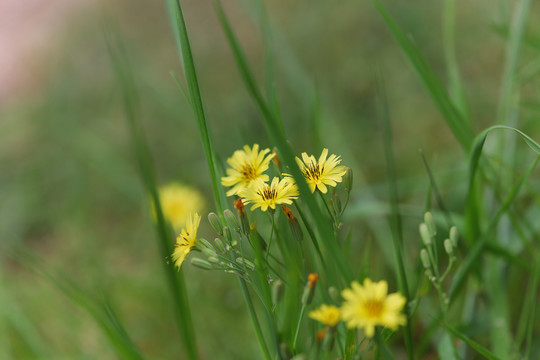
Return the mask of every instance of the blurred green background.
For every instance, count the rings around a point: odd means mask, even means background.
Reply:
[[[182,344],[171,315],[171,301],[165,285],[148,199],[143,189],[121,101],[121,93],[107,53],[105,36],[113,32],[121,37],[134,70],[146,131],[160,184],[177,181],[194,186],[206,195],[207,211],[213,211],[210,181],[196,124],[190,108],[169,73],[182,73],[172,29],[163,1],[135,2],[131,1],[69,3],[36,1],[32,5],[5,1],[3,33],[4,55],[0,95],[0,359],[54,358],[109,359],[117,358],[105,336],[87,313],[75,305],[48,280],[17,262],[12,253],[23,244],[41,257],[53,269],[59,270],[87,291],[110,302],[141,352],[152,359],[182,359]],[[386,200],[387,192],[381,128],[376,115],[374,73],[380,68],[386,82],[403,206],[408,256],[415,263],[419,246],[416,232],[423,210],[429,181],[418,149],[425,153],[450,211],[461,211],[466,183],[466,158],[410,64],[369,1],[280,0],[267,2],[273,33],[278,95],[284,124],[294,150],[318,153],[322,144],[355,171],[355,185],[348,216],[354,234],[352,259],[359,256],[366,238],[376,250],[381,241],[366,224],[384,222],[385,214],[366,216],[365,206],[375,199]],[[242,83],[210,1],[182,0],[208,120],[218,153],[224,159],[245,144],[269,145],[259,114]],[[495,123],[504,61],[505,32],[514,2],[482,1],[457,3],[456,50],[475,133]],[[256,359],[259,352],[237,283],[231,274],[208,272],[184,266],[202,359]],[[387,8],[416,43],[442,80],[447,81],[442,42],[442,1],[420,0],[416,1],[386,1]],[[523,73],[519,127],[537,140],[540,136],[539,65],[540,2],[532,2],[520,66]],[[223,4],[260,80],[264,77],[264,47],[254,3],[247,0]],[[213,237],[204,215],[201,236]],[[523,168],[535,157],[523,148]],[[374,274],[385,272],[383,264],[373,267]],[[538,182],[529,185],[538,190]]]

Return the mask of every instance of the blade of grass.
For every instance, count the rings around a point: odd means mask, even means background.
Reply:
[[[152,206],[156,215],[156,229],[159,241],[160,259],[167,259],[173,252],[172,237],[170,233],[170,229],[164,217],[158,193],[153,166],[153,162],[146,141],[140,120],[137,95],[132,73],[124,51],[117,42],[117,48],[113,49],[110,39],[107,39],[107,46],[114,70],[121,86],[125,112],[129,125],[139,166],[145,189],[150,195]],[[175,314],[175,319],[184,342],[189,359],[198,359],[194,327],[192,321],[183,272],[175,270],[172,264],[162,261],[170,292],[174,300]]]
[[[372,0],[375,6],[384,21],[405,53],[423,82],[432,98],[442,114],[447,124],[464,150],[468,151],[473,143],[474,136],[469,124],[464,116],[459,112],[449,96],[442,83],[417,47],[405,34],[399,27],[385,7],[381,4],[379,0]]]
[[[476,241],[462,264],[456,273],[450,290],[449,297],[451,300],[462,285],[469,272],[477,261],[489,239],[489,235],[495,228],[501,216],[507,211],[514,200],[525,181],[530,176],[540,158],[536,159],[526,172],[512,188],[486,230],[480,238]],[[540,145],[527,135],[520,130],[506,126],[501,125],[497,125],[488,128],[478,135],[475,139],[470,156],[469,171],[469,200],[473,195],[474,179],[477,171],[481,153],[488,134],[493,130],[500,129],[511,130],[517,132],[526,143],[536,154],[540,156]]]
[[[166,0],[169,12],[174,12],[175,24],[175,31],[180,41],[181,60],[188,88],[191,106],[194,111],[198,126],[212,183],[216,204],[217,212],[221,218],[226,202],[226,197],[220,182],[220,178],[217,170],[219,167],[212,140],[208,127],[204,110],[202,98],[190,43],[184,18],[179,0]]]
[[[394,152],[392,142],[392,134],[384,84],[382,77],[379,72],[376,85],[377,93],[379,118],[382,123],[383,131],[384,151],[385,155],[387,176],[389,180],[389,195],[391,203],[391,224],[395,258],[397,263],[396,270],[400,290],[407,300],[407,304],[411,301],[406,271],[403,258],[405,254],[403,243],[403,235],[401,219],[399,212],[399,197],[396,182],[397,176],[395,166]],[[407,323],[405,327],[405,342],[407,353],[409,359],[414,359],[414,349],[411,312],[409,306],[407,305],[405,311],[407,318]]]
[[[94,319],[115,349],[121,359],[143,360],[144,358],[137,349],[129,337],[127,333],[116,317],[111,317],[110,310],[106,310],[106,306],[103,302],[96,299],[88,292],[84,290],[64,275],[58,271],[52,272],[49,268],[40,258],[22,247],[16,255],[16,258],[27,268],[46,278],[60,290],[77,305],[84,309]]]
[[[469,117],[469,111],[466,97],[461,80],[459,69],[457,64],[455,42],[455,23],[456,13],[455,9],[456,5],[456,0],[445,0],[443,11],[443,44],[445,60],[449,85],[449,92],[452,99],[456,106],[467,120]]]
[[[463,341],[473,349],[487,359],[492,360],[501,360],[501,359],[484,347],[471,339],[467,336],[453,327],[448,324],[441,322],[441,325],[445,328],[456,337]]]

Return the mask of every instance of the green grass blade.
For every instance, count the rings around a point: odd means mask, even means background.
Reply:
[[[108,42],[108,51],[122,90],[125,113],[129,124],[137,158],[143,181],[146,190],[150,195],[152,206],[156,214],[156,229],[159,241],[160,256],[162,260],[169,289],[174,300],[176,322],[180,330],[189,359],[198,359],[194,327],[192,321],[183,272],[174,270],[173,264],[163,261],[173,253],[172,237],[170,232],[170,228],[163,215],[155,178],[152,160],[140,121],[140,115],[138,109],[138,101],[132,74],[125,54],[119,45],[116,49],[112,49],[112,44]]]
[[[467,120],[469,117],[469,109],[464,89],[462,83],[456,57],[455,38],[455,12],[456,0],[445,0],[443,11],[443,41],[444,53],[448,79],[449,93],[456,106]]]
[[[405,253],[403,245],[403,232],[401,218],[399,214],[399,196],[396,182],[397,176],[395,166],[394,152],[393,151],[391,126],[389,117],[383,80],[380,76],[377,79],[377,88],[379,116],[383,128],[384,148],[389,189],[389,195],[391,203],[391,225],[395,259],[397,264],[396,269],[400,290],[406,298],[408,304],[411,300],[406,271],[403,258]],[[407,353],[409,359],[414,359],[414,349],[412,323],[412,319],[410,309],[406,305],[405,310],[407,318],[407,323],[405,327],[405,341]]]
[[[502,360],[494,354],[484,347],[471,339],[467,336],[453,327],[444,323],[440,324],[451,333],[451,334],[460,339],[485,358],[491,360]]]
[[[167,1],[169,11],[174,11],[176,33],[180,41],[179,42],[181,54],[181,59],[190,97],[190,102],[195,114],[203,146],[212,183],[217,212],[221,217],[225,208],[226,200],[225,194],[220,182],[220,177],[218,173],[219,167],[212,140],[207,124],[197,75],[190,43],[180,1],[174,1],[175,5],[171,6],[170,4],[172,0]]]
[[[116,317],[112,318],[110,314],[113,310],[105,310],[107,307],[104,302],[97,300],[88,292],[79,287],[75,282],[70,280],[63,274],[57,271],[53,273],[43,261],[35,255],[22,248],[17,257],[21,263],[31,270],[45,277],[77,305],[84,309],[97,323],[116,351],[121,359],[140,360],[144,359],[131,340],[125,330]]]
[[[374,4],[384,21],[407,56],[426,87],[428,91],[444,118],[447,124],[464,150],[468,151],[471,147],[474,136],[472,131],[464,116],[458,110],[449,97],[447,92],[442,83],[417,47],[405,34],[399,27],[392,17],[379,0],[373,0]]]

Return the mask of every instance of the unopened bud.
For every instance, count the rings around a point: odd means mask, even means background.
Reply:
[[[335,214],[340,214],[342,209],[342,204],[339,196],[337,192],[334,192],[331,199],[330,200],[331,205]]]
[[[432,242],[427,225],[425,223],[421,223],[419,227],[419,230],[421,238],[425,246],[431,246]]]
[[[232,237],[231,232],[228,226],[224,226],[223,228],[223,232],[224,236],[227,241],[232,242]]]
[[[298,221],[290,209],[286,206],[282,204],[282,209],[286,216],[287,216],[292,235],[294,239],[298,241],[302,241],[303,239],[303,233],[300,225]]]
[[[273,157],[272,159],[275,164],[280,171],[281,171],[281,164],[279,159],[277,155],[277,153],[275,149],[272,150]]]
[[[316,273],[310,273],[308,276],[308,281],[305,287],[304,286],[304,290],[301,301],[302,301],[302,304],[308,305],[312,302],[315,292],[316,284],[318,280],[318,274]]]
[[[235,231],[239,232],[240,230],[240,225],[237,218],[231,210],[227,209],[225,210],[224,211],[224,215],[225,219],[230,227]]]
[[[340,293],[339,292],[337,288],[333,286],[331,286],[328,288],[328,292],[331,299],[337,303],[340,303],[341,301]]]
[[[212,267],[211,263],[203,259],[199,258],[192,258],[191,260],[191,264],[199,268],[207,270],[211,270],[212,268]]]
[[[211,263],[216,264],[218,264],[219,263],[219,259],[215,256],[209,256],[207,260]]]
[[[284,286],[282,280],[278,279],[273,283],[272,290],[272,300],[273,304],[278,304],[281,300],[283,296],[284,290]]]
[[[349,193],[352,189],[353,183],[353,173],[351,168],[349,167],[348,166],[345,174],[343,178],[343,182],[345,190]]]
[[[248,218],[244,208],[244,204],[240,198],[236,200],[234,205],[238,212],[240,219],[242,233],[245,235],[249,235],[251,230],[250,227]]]
[[[202,245],[201,251],[202,250],[206,248],[207,249],[214,249],[211,243],[205,239],[204,238],[200,238],[196,241]]]
[[[432,215],[430,212],[426,212],[424,216],[424,221],[427,226],[428,231],[431,238],[434,238],[436,234],[436,226]]]
[[[421,249],[420,254],[420,258],[424,268],[426,269],[430,269],[431,267],[431,265],[428,253],[426,249]]]
[[[217,215],[213,212],[212,212],[208,214],[208,218],[209,222],[214,230],[217,234],[222,235],[223,233],[223,227],[222,223]]]
[[[249,270],[253,270],[255,269],[255,265],[250,261],[244,258],[238,257],[240,258],[236,258],[236,262],[241,265],[243,265],[249,269]]]
[[[220,253],[224,253],[226,249],[223,243],[220,238],[215,238],[214,241],[215,246]]]
[[[455,225],[450,228],[449,238],[454,248],[456,248],[458,243],[458,231]]]
[[[453,253],[453,247],[451,241],[449,239],[445,239],[444,244],[444,248],[447,254],[450,255]]]
[[[203,248],[202,251],[203,254],[208,257],[217,256],[216,252],[212,249],[208,248]]]

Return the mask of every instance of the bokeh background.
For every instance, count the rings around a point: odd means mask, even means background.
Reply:
[[[92,317],[58,290],[52,282],[21,265],[11,254],[22,245],[39,255],[52,269],[61,271],[87,291],[109,300],[138,348],[151,359],[182,359],[182,344],[171,315],[171,301],[165,283],[151,213],[139,174],[117,83],[106,48],[105,36],[116,33],[124,45],[135,74],[145,128],[160,184],[176,181],[196,187],[207,198],[204,212],[213,211],[211,187],[197,126],[188,104],[170,75],[171,70],[182,79],[179,57],[165,4],[161,1],[131,1],[3,0],[0,4],[0,358],[115,359],[115,353]],[[284,125],[295,151],[318,152],[321,144],[343,157],[343,162],[355,171],[355,185],[347,220],[354,229],[356,243],[371,241],[374,248],[388,243],[370,232],[367,222],[384,222],[386,212],[366,218],[366,205],[388,198],[381,128],[376,115],[374,75],[379,68],[386,82],[402,200],[406,210],[404,221],[411,261],[415,261],[419,246],[416,230],[423,211],[429,180],[418,150],[426,155],[450,210],[460,212],[466,182],[466,158],[410,64],[369,1],[276,0],[267,2],[273,33],[277,86]],[[268,144],[259,112],[243,86],[210,0],[184,0],[183,4],[208,119],[217,149],[223,160],[245,144]],[[457,2],[456,50],[475,133],[495,123],[504,61],[505,43],[504,29],[514,2],[479,1]],[[231,274],[208,272],[185,266],[188,289],[202,359],[256,359],[259,352],[237,283]],[[446,81],[441,28],[442,2],[429,0],[384,2],[400,24],[413,39],[442,80]],[[225,7],[259,79],[263,80],[265,47],[252,1],[226,1]],[[538,71],[532,71],[522,84],[520,128],[536,139],[540,138]],[[538,65],[540,3],[532,2],[520,66],[525,70]],[[200,233],[209,238],[214,235],[205,220]],[[533,155],[524,151],[523,164],[530,164]],[[350,257],[361,256],[358,244]],[[382,264],[372,271],[385,271]]]

